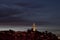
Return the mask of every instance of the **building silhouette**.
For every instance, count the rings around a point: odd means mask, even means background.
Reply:
[[[37,24],[33,23],[32,28],[26,31],[14,31],[10,29],[11,30],[4,31],[0,31],[0,40],[58,40],[58,37],[54,34],[50,32],[44,31],[46,32],[41,32],[37,31],[36,25]]]

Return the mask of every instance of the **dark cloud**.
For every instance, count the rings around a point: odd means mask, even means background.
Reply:
[[[27,3],[22,3],[18,2],[20,3],[15,3],[15,5],[25,7],[25,6],[29,6],[33,4]]]
[[[23,23],[29,22],[27,23],[33,22],[45,24],[60,24],[60,1],[58,0],[8,0],[10,1],[6,0],[0,0],[0,22],[25,22]]]
[[[7,8],[3,8],[1,9],[0,10],[0,19],[3,19],[1,18],[5,19],[5,18],[13,16],[18,14],[22,14],[24,12],[20,10],[21,11],[15,10],[17,9]]]
[[[15,5],[24,7],[29,8],[43,8],[44,6],[44,4],[39,4],[38,6],[38,4],[26,3],[22,3],[18,2],[20,3],[15,3]]]

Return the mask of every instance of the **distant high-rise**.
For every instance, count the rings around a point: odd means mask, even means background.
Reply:
[[[36,26],[34,22],[32,26],[33,31],[36,31]]]

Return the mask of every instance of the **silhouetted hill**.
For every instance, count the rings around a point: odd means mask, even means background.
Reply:
[[[0,40],[58,40],[58,37],[54,34],[50,32],[44,31],[46,32],[40,32],[36,30],[37,31],[33,31],[32,29],[30,30],[25,31],[27,32],[23,31],[14,31],[12,30],[0,31]]]

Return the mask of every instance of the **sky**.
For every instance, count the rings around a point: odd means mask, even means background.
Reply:
[[[0,25],[2,23],[6,24],[4,23],[10,23],[19,24],[17,23],[22,24],[24,25],[25,24],[30,24],[34,22],[37,24],[44,25],[48,24],[49,25],[60,25],[60,0],[0,0]]]

